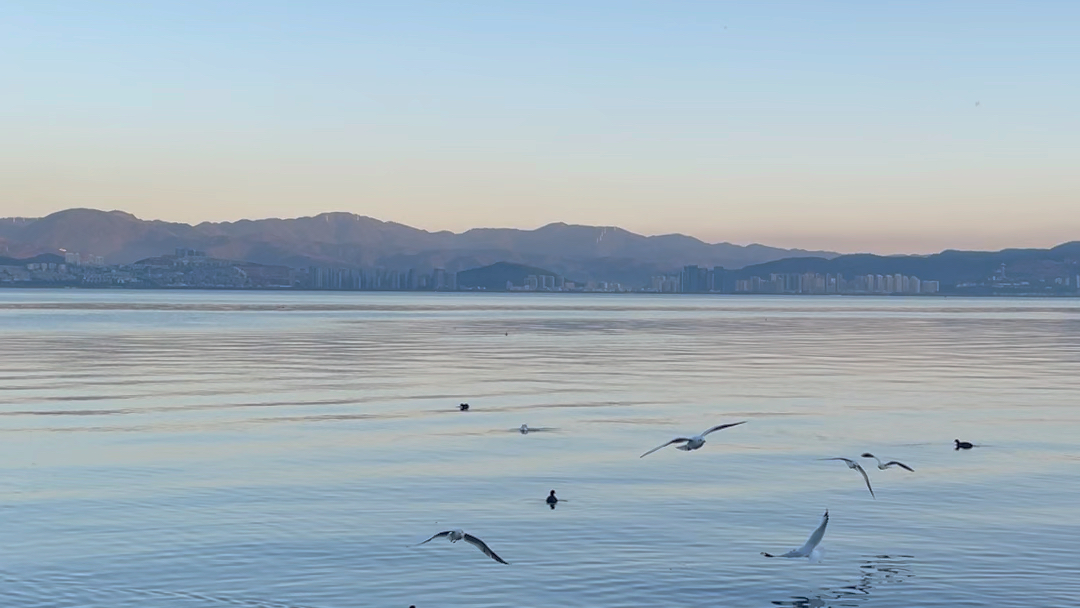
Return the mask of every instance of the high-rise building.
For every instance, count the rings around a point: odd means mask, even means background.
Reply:
[[[688,265],[683,268],[681,279],[682,293],[702,293],[708,291],[708,274],[707,269],[698,267],[697,265]]]
[[[437,290],[441,290],[446,288],[447,280],[447,274],[444,268],[434,268],[432,275],[431,288]]]
[[[734,290],[734,285],[730,283],[730,275],[723,266],[716,266],[708,273],[707,282],[707,290],[716,293],[729,293]]]

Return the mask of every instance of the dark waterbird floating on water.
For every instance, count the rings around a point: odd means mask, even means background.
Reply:
[[[764,556],[770,558],[774,557],[791,558],[806,557],[811,561],[817,562],[821,560],[824,555],[824,547],[818,547],[824,535],[829,519],[828,509],[826,510],[819,525],[812,533],[803,546],[780,555],[774,555],[764,552],[760,553]]]
[[[968,449],[975,447],[972,443],[964,441],[963,442],[958,439],[955,439],[955,450]]]
[[[743,424],[747,421],[740,421],[740,422],[724,424],[713,427],[696,436],[688,437],[678,437],[649,451],[638,457],[642,458],[671,444],[680,443],[684,444],[676,447],[676,449],[684,451],[689,451],[698,449],[705,444],[705,436],[713,432]]]
[[[879,470],[885,470],[893,466],[898,466],[910,472],[914,472],[914,469],[905,464],[895,460],[890,462],[884,463],[876,456],[868,452],[861,454],[862,458],[872,458],[876,460]]]
[[[489,557],[500,563],[509,564],[500,557],[486,545],[483,541],[476,537],[464,532],[460,529],[442,531],[434,535],[416,546],[425,544],[436,538],[447,537],[451,543],[455,543],[460,540],[464,540],[469,543],[477,547]]]
[[[459,404],[459,410],[462,411],[468,411],[469,409],[469,404],[467,403],[463,403]]]
[[[531,427],[526,424],[522,424],[518,429],[512,429],[524,435],[534,432],[540,432],[557,431],[558,429],[554,427]]]
[[[559,500],[555,495],[555,490],[551,490],[549,495],[546,499],[546,503],[553,509],[554,509]]]
[[[845,462],[849,469],[857,470],[861,474],[865,481],[867,487],[874,499],[876,499],[867,475],[865,471],[860,464],[853,460],[841,457],[835,457],[833,458],[824,458],[818,460],[837,460]]]

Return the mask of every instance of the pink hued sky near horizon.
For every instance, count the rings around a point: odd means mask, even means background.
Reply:
[[[1071,25],[1080,21],[1080,3],[849,3],[767,2],[734,6],[712,3],[551,2],[536,6],[411,0],[377,6],[332,0],[304,6],[242,0],[227,4],[196,0],[142,4],[16,3],[0,12],[0,216],[38,217],[72,207],[124,210],[141,218],[192,223],[350,212],[430,230],[462,231],[478,227],[535,228],[553,222],[621,227],[642,234],[682,233],[712,242],[886,254],[1051,246],[1080,238],[1080,112],[1080,42]]]

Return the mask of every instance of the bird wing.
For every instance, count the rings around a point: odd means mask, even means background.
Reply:
[[[858,463],[854,463],[854,468],[860,472],[863,477],[870,492],[872,496],[876,499],[870,483],[866,472]]]
[[[835,457],[831,458],[822,458],[818,460],[832,460],[843,461],[849,465],[849,466],[854,465],[859,466],[855,462],[847,458],[841,457]]]
[[[465,532],[464,539],[466,541],[482,550],[485,554],[496,561],[505,564],[509,564],[493,551],[480,539]]]
[[[727,428],[743,424],[747,421],[740,421],[740,422],[724,424],[712,427],[701,434],[702,438],[703,437],[713,432],[721,430]]]
[[[648,451],[640,456],[638,457],[643,459],[643,457],[659,450],[669,445],[690,441],[689,438],[682,437],[678,437],[670,441]]]
[[[434,535],[428,539],[413,546],[418,546],[427,543],[436,538],[448,536],[452,532],[448,530],[438,533]]]
[[[905,464],[898,461],[890,461],[883,466],[888,467],[892,465],[896,465],[910,472],[914,472],[914,469]]]
[[[824,535],[829,519],[828,511],[826,510],[819,525],[811,534],[803,546],[788,553],[793,557],[801,557],[808,556],[821,541]]]

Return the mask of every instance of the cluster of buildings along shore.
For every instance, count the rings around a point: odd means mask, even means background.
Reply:
[[[174,254],[144,259],[132,264],[108,266],[101,256],[66,252],[64,262],[29,262],[22,265],[0,265],[0,286],[39,286],[242,289],[298,289],[354,291],[457,291],[482,289],[459,281],[460,274],[436,268],[430,272],[309,266],[303,269],[231,261],[209,257],[202,251],[180,248]],[[647,286],[633,286],[603,281],[573,282],[553,274],[525,275],[519,284],[512,281],[487,289],[526,292],[597,292],[767,294],[836,294],[931,295],[941,292],[939,281],[900,274],[867,274],[847,278],[841,274],[801,273],[772,273],[767,276],[750,276],[720,267],[710,269],[688,264],[678,274],[653,276]],[[1003,267],[984,283],[952,286],[951,291],[968,286],[1027,289],[1028,283],[1009,282]],[[1080,294],[1080,275],[1057,279],[1051,286],[1055,293]]]
[[[647,291],[657,293],[733,293],[766,294],[937,294],[941,288],[937,280],[921,280],[917,277],[899,274],[881,275],[872,274],[857,276],[849,280],[839,274],[801,273],[770,273],[767,277],[757,276],[746,278],[736,278],[737,273],[720,267],[710,269],[688,264],[679,275],[653,276]]]
[[[889,275],[871,274],[856,276],[850,281],[837,274],[802,273],[804,274],[771,274],[769,278],[755,277],[737,281],[736,292],[751,293],[833,294],[937,294],[940,289],[939,281],[933,280],[921,280],[917,277],[898,274]]]

